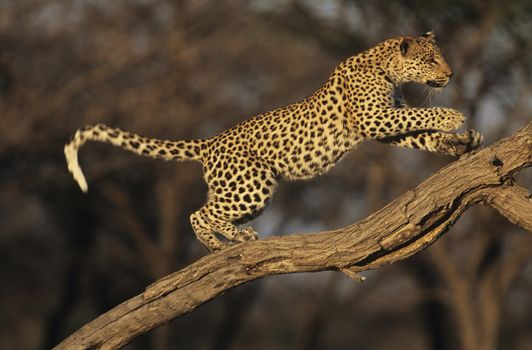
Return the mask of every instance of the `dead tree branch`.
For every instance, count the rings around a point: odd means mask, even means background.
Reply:
[[[341,229],[311,234],[297,234],[260,240],[232,246],[220,252],[206,256],[185,268],[161,279],[146,288],[145,292],[123,303],[84,326],[59,344],[55,349],[116,349],[125,344],[133,338],[192,310],[222,293],[241,284],[271,275],[329,270],[340,270],[353,279],[360,280],[359,272],[401,260],[420,251],[432,243],[452,226],[466,209],[475,204],[491,205],[511,221],[530,231],[532,227],[532,200],[527,190],[513,184],[513,174],[532,165],[532,122],[528,125],[513,135],[475,153],[468,155],[440,170],[418,186],[368,217]]]

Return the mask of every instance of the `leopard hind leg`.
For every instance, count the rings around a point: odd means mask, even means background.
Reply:
[[[259,239],[257,233],[250,227],[239,229],[236,225],[246,222],[260,214],[268,204],[277,183],[274,173],[266,166],[257,162],[249,163],[243,168],[234,162],[226,163],[225,171],[232,175],[223,177],[223,181],[220,177],[211,177],[207,168],[206,177],[209,187],[209,197],[206,204],[197,212],[193,214],[196,222],[193,226],[200,241],[208,246],[211,251],[223,249],[224,243],[217,238],[216,234],[222,235],[230,242],[236,243]]]
[[[216,203],[210,202],[199,210],[192,214],[190,218],[191,224],[198,240],[212,252],[221,250],[230,243],[235,242],[242,242],[259,239],[257,233],[251,228],[238,229],[233,223],[222,218],[215,212],[212,209]],[[217,236],[217,234],[224,236],[229,242],[222,242]]]
[[[211,226],[200,210],[198,210],[191,215],[190,218],[191,225],[194,231],[197,238],[210,252],[217,251],[223,249],[225,244],[219,240],[216,236],[215,231]]]

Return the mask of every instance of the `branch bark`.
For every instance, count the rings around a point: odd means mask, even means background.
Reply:
[[[60,343],[55,349],[117,349],[135,337],[192,310],[227,290],[244,283],[270,275],[329,270],[341,271],[351,278],[360,280],[359,272],[402,260],[422,250],[447,231],[471,205],[480,204],[491,205],[511,221],[530,231],[532,227],[532,200],[526,189],[513,184],[513,174],[532,165],[532,122],[513,135],[475,153],[467,155],[437,172],[418,186],[366,218],[341,229],[311,234],[297,234],[254,241],[232,246],[220,252],[208,255],[194,263],[153,283],[143,293],[128,300],[84,326]]]

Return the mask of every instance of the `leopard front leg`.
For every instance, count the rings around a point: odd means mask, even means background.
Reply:
[[[420,149],[454,156],[458,156],[476,149],[482,145],[483,138],[481,134],[474,130],[468,130],[463,133],[446,133],[435,131],[425,131],[415,132],[378,139],[377,141],[403,147]]]
[[[433,108],[418,108],[406,107],[404,108],[385,108],[372,113],[368,112],[364,114],[361,120],[358,120],[358,127],[362,136],[371,139],[379,139],[413,132],[430,130],[448,132],[452,132],[461,126],[465,119],[464,115],[460,112],[454,109],[437,107]]]

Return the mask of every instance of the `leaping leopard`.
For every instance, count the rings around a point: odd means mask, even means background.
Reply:
[[[324,173],[340,160],[344,154],[364,140],[370,139],[394,145],[453,155],[460,155],[481,146],[482,137],[478,132],[471,130],[461,133],[452,133],[464,123],[463,113],[449,108],[415,108],[407,106],[400,91],[401,84],[408,82],[426,84],[435,88],[445,87],[453,74],[436,44],[434,34],[429,32],[421,36],[401,36],[387,40],[364,52],[351,57],[340,63],[323,86],[304,100],[251,118],[209,139],[170,141],[144,137],[100,124],[84,127],[77,131],[64,149],[69,169],[83,191],[87,192],[88,186],[78,163],[77,150],[88,140],[109,143],[140,155],[176,161],[195,160],[203,163],[204,177],[209,189],[208,198],[203,207],[191,215],[190,220],[197,237],[210,251],[221,250],[226,244],[216,236],[221,235],[231,242],[241,242],[258,239],[257,233],[251,228],[238,229],[236,225],[256,216],[265,208],[280,180],[309,179]]]

